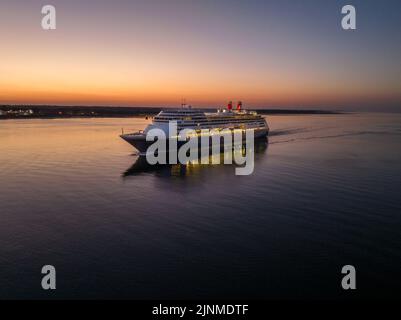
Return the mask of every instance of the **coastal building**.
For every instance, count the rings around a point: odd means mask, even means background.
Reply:
[[[13,117],[24,116],[30,116],[34,114],[34,111],[31,109],[12,109],[8,110],[0,110],[0,116],[9,116]]]

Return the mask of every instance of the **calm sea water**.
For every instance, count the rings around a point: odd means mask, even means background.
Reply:
[[[0,298],[310,298],[401,297],[401,114],[349,114],[337,115],[269,116],[268,121],[272,131],[268,146],[261,147],[256,155],[254,175],[237,177],[230,165],[144,168],[135,164],[137,158],[133,148],[118,137],[122,127],[127,131],[142,129],[149,122],[144,119],[13,120],[0,122]],[[41,267],[48,263],[57,268],[57,291],[50,292],[41,290]],[[353,292],[341,290],[341,267],[347,264],[355,265],[357,273],[357,290]]]

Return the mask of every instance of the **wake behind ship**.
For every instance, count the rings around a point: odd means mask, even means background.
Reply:
[[[121,135],[120,137],[135,147],[140,153],[140,155],[146,155],[147,149],[155,141],[146,141],[147,133],[152,129],[159,129],[163,131],[166,137],[170,137],[169,126],[170,121],[177,121],[177,131],[179,132],[184,129],[192,129],[198,136],[202,136],[204,129],[216,131],[228,130],[233,134],[236,132],[242,132],[244,137],[247,130],[254,130],[254,139],[266,139],[269,132],[269,128],[265,118],[253,111],[242,110],[242,103],[238,102],[236,111],[232,107],[232,102],[229,102],[226,109],[219,109],[213,113],[207,113],[201,110],[197,110],[183,105],[181,109],[162,110],[154,119],[151,124],[147,126],[145,130]],[[184,141],[180,141],[178,145],[186,143]]]

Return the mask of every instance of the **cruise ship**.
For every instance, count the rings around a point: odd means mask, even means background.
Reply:
[[[211,130],[220,131],[229,129],[231,133],[241,131],[244,137],[247,130],[254,130],[254,139],[266,139],[269,132],[269,128],[265,118],[253,111],[247,111],[242,108],[242,102],[238,102],[235,110],[233,110],[233,105],[230,100],[226,108],[220,108],[215,112],[209,113],[183,105],[180,109],[163,110],[158,115],[154,117],[152,123],[147,126],[145,130],[121,135],[120,137],[135,147],[140,153],[140,155],[146,155],[147,149],[154,141],[146,141],[146,136],[150,129],[160,129],[164,132],[167,139],[170,135],[169,130],[169,124],[172,120],[177,122],[177,131],[179,132],[184,129],[193,129],[199,136],[204,133],[200,131],[206,129]],[[185,143],[185,141],[178,141],[178,146]]]

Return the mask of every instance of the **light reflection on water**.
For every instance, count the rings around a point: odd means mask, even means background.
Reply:
[[[144,128],[149,121],[144,119],[13,120],[0,122],[0,271],[0,298],[44,298],[49,296],[40,290],[40,268],[45,264],[55,264],[58,274],[58,291],[51,296],[63,298],[216,298],[244,298],[344,297],[339,284],[341,266],[347,264],[356,265],[360,287],[356,296],[373,296],[400,293],[401,238],[399,232],[401,224],[399,191],[401,186],[401,116],[384,114],[350,114],[342,115],[269,116],[268,121],[272,130],[268,146],[255,154],[255,173],[250,176],[235,176],[234,166],[176,166],[147,169],[137,165],[137,156],[134,149],[118,137],[123,127],[125,132]]]
[[[130,168],[124,172],[123,177],[136,176],[146,172],[148,173],[153,172],[160,176],[165,176],[169,177],[174,176],[184,176],[197,175],[203,172],[207,174],[206,169],[217,168],[217,170],[221,170],[221,166],[226,166],[239,167],[235,161],[241,157],[245,159],[246,156],[245,145],[236,148],[230,151],[226,151],[218,154],[211,154],[208,156],[202,156],[195,159],[195,161],[188,161],[188,163],[182,164],[179,163],[175,164],[162,164],[150,165],[145,156],[138,157]],[[252,149],[253,157],[245,161],[256,162],[261,158],[260,154],[266,152],[268,145],[268,139],[257,139],[254,141],[254,145]],[[250,163],[248,167],[253,167]]]

